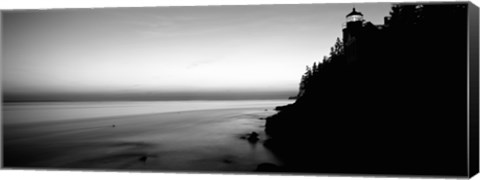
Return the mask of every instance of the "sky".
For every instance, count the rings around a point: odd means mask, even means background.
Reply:
[[[237,99],[284,99],[296,95],[301,76],[305,71],[305,67],[321,60],[323,56],[328,55],[337,38],[342,36],[342,26],[345,22],[345,15],[351,12],[353,6],[364,15],[365,19],[376,24],[382,24],[390,9],[390,3],[364,3],[362,4],[323,4],[267,5],[206,6],[72,9],[38,10],[15,10],[2,12],[2,82],[6,100],[140,100]]]

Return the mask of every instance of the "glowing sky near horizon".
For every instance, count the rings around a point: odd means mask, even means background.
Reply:
[[[342,24],[353,6],[364,14],[364,18],[376,24],[382,24],[384,16],[388,15],[390,3],[369,3],[365,4],[266,5],[228,6],[159,7],[49,10],[7,11],[2,14],[3,47],[2,68],[3,91],[7,94],[37,96],[48,94],[70,95],[123,94],[133,97],[137,94],[186,93],[243,93],[250,94],[271,92],[280,96],[279,91],[295,96],[300,78],[305,70],[305,66],[321,60],[323,56],[328,54],[337,37],[341,37]]]

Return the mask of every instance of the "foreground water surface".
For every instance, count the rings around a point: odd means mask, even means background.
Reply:
[[[267,163],[281,165],[282,163],[263,147],[262,142],[267,138],[263,131],[265,123],[262,119],[276,113],[273,109],[277,106],[285,105],[294,102],[289,100],[261,100],[257,101],[162,101],[140,102],[46,102],[24,103],[3,103],[4,151],[4,166],[9,167],[59,168],[106,169],[148,170],[201,171],[253,171],[260,163]],[[253,131],[259,133],[260,141],[255,143],[248,142],[240,137]]]

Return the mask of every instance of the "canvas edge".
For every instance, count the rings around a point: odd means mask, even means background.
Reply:
[[[467,168],[468,177],[470,178],[476,175],[479,171],[479,10],[477,6],[471,2],[469,2],[468,11],[468,56],[468,92],[468,131],[468,150],[467,154],[468,169]]]

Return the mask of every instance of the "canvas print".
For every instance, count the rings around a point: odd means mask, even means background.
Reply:
[[[2,143],[4,168],[30,169],[169,172],[248,173],[319,175],[323,174],[470,177],[478,173],[478,7],[467,2],[372,3],[257,5],[189,6],[116,8],[22,10],[2,10]]]

